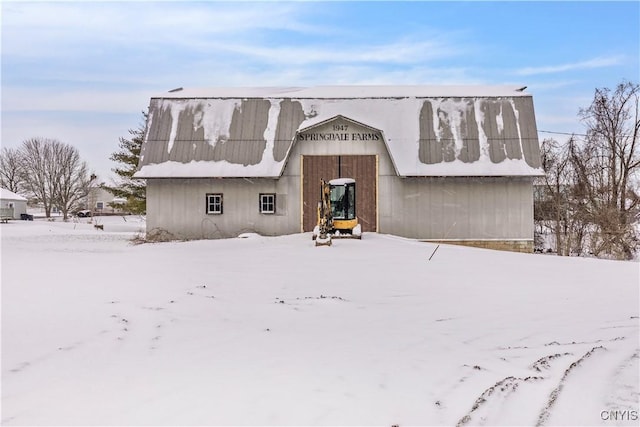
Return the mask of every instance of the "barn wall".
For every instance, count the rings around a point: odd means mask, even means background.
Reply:
[[[164,240],[177,239],[208,239],[234,237],[246,232],[254,232],[264,235],[278,235],[294,233],[300,231],[299,214],[299,180],[286,177],[279,180],[259,178],[244,179],[240,178],[217,179],[148,179],[147,184],[147,237]],[[219,215],[206,213],[206,193],[223,193],[223,213]],[[276,214],[263,214],[259,212],[259,193],[276,193]]]
[[[443,241],[448,240],[498,240],[533,241],[533,209],[532,180],[528,178],[503,178],[427,177],[405,178],[381,176],[379,200],[380,232],[414,238]]]
[[[149,179],[147,189],[147,231],[152,236],[162,230],[160,237],[175,239],[200,239],[234,237],[243,232],[254,232],[264,235],[280,235],[300,232],[302,227],[301,156],[357,155],[375,155],[378,163],[378,193],[377,210],[378,232],[420,239],[530,252],[533,240],[533,197],[531,178],[496,177],[398,177],[381,133],[351,121],[339,118],[305,131],[292,145],[282,177],[278,179],[250,178]],[[366,141],[319,141],[303,135],[331,133],[335,127],[347,126],[347,132],[379,135]],[[206,193],[223,193],[224,214],[220,215],[205,214],[205,197]],[[277,214],[261,214],[258,207],[259,193],[276,193]]]

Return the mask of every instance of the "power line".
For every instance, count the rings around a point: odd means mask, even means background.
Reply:
[[[578,136],[586,137],[587,136],[586,134],[572,133],[564,132],[548,131],[542,130],[538,130],[539,133],[559,134],[563,135]]]
[[[557,134],[575,136],[587,137],[588,135],[585,134],[575,133],[562,132],[552,131],[538,130],[538,133],[542,133]],[[620,134],[617,136],[626,137],[630,137],[634,135],[630,134]]]

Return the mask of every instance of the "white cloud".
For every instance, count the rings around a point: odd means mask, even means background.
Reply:
[[[401,32],[382,41],[365,38],[358,29],[336,25],[325,18],[335,12],[334,4],[265,2],[253,3],[187,2],[181,3],[153,2],[46,3],[10,3],[3,6],[3,71],[6,77],[2,89],[8,90],[18,81],[28,82],[30,86],[53,85],[53,99],[21,99],[13,96],[4,104],[12,109],[21,109],[20,104],[47,104],[47,109],[64,100],[70,91],[107,92],[102,98],[114,98],[113,89],[124,92],[127,88],[161,90],[177,86],[270,85],[284,75],[299,77],[285,84],[327,79],[317,70],[355,69],[360,68],[368,73],[364,76],[330,75],[331,79],[354,82],[380,74],[399,75],[393,68],[402,66],[409,69],[434,64],[445,58],[459,58],[470,49],[459,32],[435,31],[426,28],[412,34]],[[96,109],[95,96],[75,102]]]
[[[294,31],[300,34],[312,34],[333,33],[334,29],[306,23],[299,18],[302,13],[318,6],[301,3],[252,3],[247,5],[216,2],[39,2],[35,3],[10,3],[3,6],[3,54],[27,57],[59,57],[67,53],[74,54],[80,50],[99,49],[109,46],[135,46],[143,49],[147,46],[158,47],[164,46],[169,47],[181,46],[190,49],[200,46],[208,47],[207,39],[213,36],[220,40],[255,39],[256,32],[274,30]],[[158,54],[164,53],[159,49]]]
[[[156,91],[130,91],[122,90],[116,91],[105,89],[58,88],[52,87],[44,88],[13,87],[3,87],[2,94],[2,112],[52,111],[57,112],[71,111],[117,113],[131,113],[146,110],[150,96],[155,95]]]
[[[549,66],[531,67],[527,67],[516,70],[514,74],[521,75],[532,75],[557,73],[576,70],[587,69],[600,68],[618,65],[622,63],[624,59],[622,56],[612,56],[608,57],[599,57],[584,61]]]
[[[312,46],[299,46],[292,44],[285,44],[278,46],[254,43],[238,43],[210,42],[206,44],[208,52],[222,52],[233,60],[240,58],[245,61],[259,61],[263,64],[284,64],[291,66],[319,63],[329,64],[334,63],[342,64],[349,63],[414,64],[441,58],[459,55],[460,49],[442,42],[414,40],[402,40],[381,44],[357,45],[345,45],[337,47],[333,44],[328,44]]]

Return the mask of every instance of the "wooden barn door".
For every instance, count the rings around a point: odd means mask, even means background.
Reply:
[[[302,168],[303,204],[302,210],[303,220],[303,232],[312,231],[317,221],[317,205],[320,198],[320,179],[330,180],[335,178],[348,177],[356,180],[356,207],[358,220],[364,232],[377,232],[376,215],[377,211],[376,200],[377,189],[376,184],[376,155],[343,155],[341,156],[303,156]]]
[[[340,156],[340,177],[347,177],[355,179],[356,183],[356,208],[358,220],[364,232],[376,232],[376,214],[377,210],[376,201],[376,196],[377,192],[376,185],[377,181],[376,172],[376,155],[353,155],[351,156]]]

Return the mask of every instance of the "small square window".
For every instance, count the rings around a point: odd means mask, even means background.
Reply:
[[[103,210],[104,208],[104,202],[100,201],[96,202],[96,209],[99,210]]]
[[[223,194],[206,194],[206,214],[223,214]]]
[[[260,194],[259,196],[260,212],[266,214],[271,214],[275,213],[275,202],[276,194]]]

